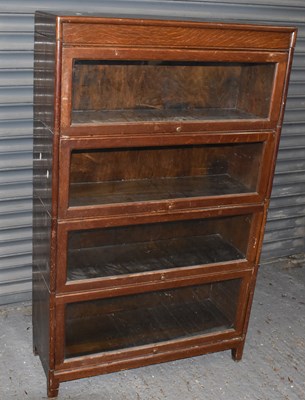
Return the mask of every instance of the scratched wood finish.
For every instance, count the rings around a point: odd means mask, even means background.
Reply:
[[[34,353],[40,356],[47,377],[48,397],[57,397],[59,382],[223,350],[232,350],[232,358],[238,361],[242,357],[254,290],[282,122],[296,32],[293,28],[179,21],[114,18],[37,12],[35,30],[34,180],[33,261],[33,311]]]
[[[109,46],[108,45],[158,47],[170,47],[174,46],[180,48],[206,48],[255,49],[286,49],[292,44],[291,35],[294,30],[287,28],[273,28],[263,27],[257,29],[240,25],[212,24],[203,25],[194,23],[166,21],[159,22],[142,20],[137,23],[130,23],[127,19],[116,20],[114,24],[108,19],[94,21],[80,24],[74,18],[75,23],[66,23],[65,18],[58,18],[63,27],[61,33],[63,41],[70,44],[85,44]],[[94,28],[95,35],[91,34]]]

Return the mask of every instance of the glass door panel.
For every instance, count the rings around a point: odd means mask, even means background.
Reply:
[[[122,203],[172,199],[231,195],[252,193],[257,191],[257,185],[263,156],[264,142],[242,143],[175,146],[161,147],[141,147],[105,149],[72,150],[71,154],[70,169],[69,207]]]
[[[241,286],[242,279],[233,279],[225,281],[216,282],[187,287],[183,287],[97,300],[67,304],[65,314],[65,358],[69,358],[97,353],[124,349],[175,340],[180,340],[222,331],[235,329],[236,314]]]
[[[160,270],[168,270],[176,268],[240,260],[246,258],[251,226],[253,215],[238,215],[238,216],[206,218],[206,219],[154,223],[74,231],[69,231],[68,236],[67,280],[71,281],[125,275]]]
[[[91,124],[142,122],[228,120],[239,120],[266,119],[269,115],[276,67],[276,63],[214,62],[164,61],[153,60],[149,61],[133,60],[82,60],[74,59],[72,73],[72,113],[71,120],[72,124]]]

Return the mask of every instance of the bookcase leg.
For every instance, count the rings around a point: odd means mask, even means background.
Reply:
[[[58,380],[54,378],[53,374],[49,373],[49,376],[47,384],[47,393],[49,398],[53,398],[58,396],[59,386],[59,382]]]
[[[232,354],[232,357],[234,361],[240,361],[242,358],[244,347],[244,342],[242,342],[236,347],[231,350]]]
[[[33,353],[36,357],[38,355],[38,351],[35,345],[33,345]]]

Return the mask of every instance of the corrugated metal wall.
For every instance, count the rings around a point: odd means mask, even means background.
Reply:
[[[263,250],[263,259],[305,252],[305,0],[237,0],[191,1],[119,0],[105,1],[57,0],[53,1],[37,0],[11,0],[0,3],[0,304],[30,298],[31,282],[31,209],[32,177],[32,88],[33,66],[33,14],[36,9],[112,12],[118,12],[122,14],[157,16],[167,18],[194,18],[206,20],[214,20],[269,23],[298,26],[299,32],[289,94],[269,216]]]

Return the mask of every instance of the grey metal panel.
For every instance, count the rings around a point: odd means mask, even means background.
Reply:
[[[5,119],[13,119],[17,116],[24,119],[32,118],[33,116],[33,111],[32,104],[20,104],[16,103],[18,104],[1,105],[0,103],[0,120]]]
[[[27,183],[19,183],[21,182],[13,184],[14,183],[9,183],[0,187],[0,193],[1,201],[10,199],[19,198],[31,197],[32,195],[32,184],[31,182]],[[1,223],[5,224],[5,217],[1,217]]]
[[[302,159],[290,159],[286,161],[278,162],[276,168],[276,173],[285,172],[301,171],[305,171],[305,157]],[[305,149],[302,149],[304,153]]]
[[[0,230],[0,244],[2,250],[5,246],[9,246],[12,244],[17,241],[27,241],[31,240],[32,234],[31,226],[29,227],[21,228],[17,230],[9,230],[11,229]],[[2,254],[1,251],[0,249],[0,254]],[[15,252],[12,253],[15,254]]]
[[[1,260],[1,264],[0,268],[9,270],[11,269],[18,268],[20,269],[24,267],[26,268],[31,267],[32,259],[31,254],[26,254],[28,255],[15,255],[10,257],[4,258],[6,259]]]
[[[289,123],[285,122],[283,126],[282,133],[284,135],[286,135],[290,133],[293,134],[304,134],[305,130],[305,122],[301,121],[295,121],[291,123]],[[280,154],[279,155],[280,157]]]
[[[268,246],[264,246],[262,251],[261,258],[263,260],[267,260],[276,257],[283,257],[288,255],[297,254],[304,252],[304,237],[299,237],[295,238],[282,239],[280,240],[275,239],[272,241],[268,241]]]
[[[302,81],[302,80],[304,76],[304,69],[298,68],[296,68],[292,70],[290,80],[291,78],[291,82],[297,82]]]
[[[33,73],[32,69],[25,69],[18,68],[20,69],[0,69],[0,87],[13,86],[27,86],[27,85],[31,86],[33,83]]]
[[[33,123],[32,119],[16,119],[16,118],[13,120],[2,120],[0,126],[0,138],[4,138],[8,140],[14,140],[22,138],[24,139],[27,138],[32,138],[33,127]],[[32,147],[31,150],[32,152]]]
[[[17,10],[15,10],[15,12],[10,14],[8,13],[0,13],[0,27],[1,27],[0,31],[3,32],[32,32],[32,26],[34,22],[34,16],[30,14],[17,14]],[[2,10],[2,5],[1,8]]]
[[[33,67],[33,52],[31,51],[0,51],[0,68],[7,69],[32,69]]]
[[[31,213],[32,209],[32,195],[28,196],[25,195],[18,198],[5,200],[6,199],[1,199],[0,204],[0,214],[1,218],[5,215],[11,214],[15,214],[17,209],[19,214],[22,213]]]
[[[18,86],[12,87],[6,86],[8,87],[0,87],[0,104],[26,103],[28,103],[32,105],[33,99],[33,87],[31,86]]]
[[[8,50],[10,51],[15,50],[32,50],[33,46],[33,33],[22,32],[14,33],[16,32],[11,32],[9,33],[0,33],[0,48],[5,51]]]
[[[296,67],[301,67],[305,68],[305,59],[304,54],[300,52],[301,53],[295,54],[293,62],[293,66]],[[299,28],[298,36],[299,35],[301,35],[301,32]]]
[[[288,183],[295,184],[302,182],[305,184],[305,182],[304,171],[298,171],[288,172],[284,171],[286,172],[276,174],[275,178],[274,179],[274,186],[280,185],[282,186]]]
[[[282,226],[284,230],[285,228],[284,220],[285,220],[292,217],[295,218],[297,217],[304,218],[305,212],[305,205],[301,204],[303,205],[298,205],[289,207],[281,208],[276,208],[270,207],[269,212],[270,221],[271,220],[277,220],[281,219],[283,223]],[[286,239],[290,239],[289,235]],[[267,233],[269,232],[269,228],[266,232]],[[295,253],[290,253],[293,254]]]
[[[106,12],[110,13],[117,12],[124,14],[138,15],[142,13],[146,15],[159,15],[169,17],[203,17],[213,19],[217,15],[218,18],[252,20],[258,20],[270,22],[275,21],[282,21],[286,23],[294,21],[302,21],[300,13],[304,12],[304,4],[299,0],[276,1],[268,0],[264,1],[254,0],[252,2],[230,1],[222,1],[216,0],[210,1],[200,0],[196,1],[158,0],[141,0],[127,1],[121,0],[107,1],[91,0],[85,2],[80,0],[70,0],[63,2],[61,0],[45,1],[34,0],[30,1],[14,0],[1,5],[0,13],[19,11],[19,13],[33,13],[36,9],[45,10],[65,10],[70,9],[85,12]]]
[[[305,82],[299,81],[291,81],[290,84],[288,94],[289,92],[289,97],[288,101],[290,102],[293,95],[295,97],[300,96],[304,96],[305,90]],[[305,55],[304,53],[304,57],[305,59]],[[305,71],[304,72],[305,74]]]
[[[281,138],[281,147],[282,149],[286,148],[290,148],[294,146],[303,147],[305,150],[305,135],[299,134],[300,135],[295,135],[292,134],[288,135],[283,135]]]
[[[274,185],[272,192],[272,200],[271,204],[273,205],[273,201],[277,196],[281,197],[286,196],[293,194],[293,195],[298,196],[303,193],[304,193],[305,187],[305,183],[303,182],[297,184],[293,182],[292,183],[284,185],[279,185],[281,186]],[[269,212],[269,219],[271,218],[271,214]],[[289,209],[285,210],[288,211],[288,210]]]
[[[23,240],[17,241],[13,235],[12,234],[11,238],[7,239],[7,241],[3,243],[0,242],[0,258],[4,256],[5,256],[9,257],[10,255],[27,254],[31,254],[32,248],[31,249],[32,245],[31,237],[27,240]]]
[[[11,138],[9,137],[5,140],[1,140],[0,145],[0,154],[3,153],[21,151],[31,151],[32,149],[32,138],[26,138],[28,137],[23,138],[17,137],[13,137]]]
[[[31,182],[32,178],[32,169],[30,168],[22,169],[17,167],[15,168],[4,168],[4,170],[0,171],[0,187],[4,185],[5,184],[9,184],[19,182]]]
[[[284,196],[275,198],[271,205],[269,210],[273,210],[284,209],[284,208],[300,206],[301,208],[304,206],[305,202],[305,194],[303,193],[302,193],[297,196],[293,195],[293,193],[290,193],[286,196]],[[305,225],[304,228],[305,230]]]
[[[305,122],[305,117],[304,108],[300,108],[302,107],[295,109],[287,109],[285,113],[285,123],[290,122],[294,123],[296,121],[301,122]]]
[[[0,301],[19,300],[30,296],[31,280],[31,263],[30,244],[31,238],[32,182],[31,178],[32,158],[32,95],[33,73],[33,14],[35,10],[67,10],[87,12],[119,13],[123,15],[187,19],[231,21],[291,25],[297,25],[299,30],[287,105],[272,197],[263,250],[263,259],[281,255],[287,255],[303,251],[305,247],[304,231],[305,223],[305,60],[305,0],[200,0],[196,1],[168,0],[114,0],[110,1],[86,0],[55,0],[51,2],[46,0],[12,0],[8,2],[0,2]]]
[[[289,110],[299,108],[300,108],[303,110],[304,110],[305,102],[305,95],[304,97],[300,96],[293,96],[295,97],[290,97],[287,103],[286,110],[287,113],[288,111]],[[1,92],[0,94],[1,96]]]
[[[17,280],[15,275],[18,274],[18,281],[26,282],[28,280],[28,276],[31,271],[31,264],[30,264],[26,266],[21,266],[16,269],[8,269],[1,271],[2,282],[10,283],[14,284]]]
[[[32,152],[28,151],[28,152],[24,151],[20,151],[18,152],[13,152],[5,154],[0,154],[0,171],[5,171],[28,168],[26,169],[32,169]],[[12,160],[13,158],[14,162],[12,164]]]
[[[10,214],[2,215],[1,218],[1,227],[5,227],[7,229],[11,228],[16,228],[27,227],[32,225],[32,220],[31,215],[32,214],[27,211],[23,212],[18,212],[18,210],[15,211]],[[23,198],[28,194],[28,197],[30,197],[32,192],[28,193],[27,194],[24,190],[23,196],[19,197]],[[14,199],[18,196],[12,196],[7,198],[9,199],[13,198]]]
[[[271,242],[278,242],[282,240],[287,240],[287,237],[293,238],[297,238],[302,239],[303,236],[304,238],[305,230],[304,232],[304,227],[300,226],[302,227],[297,227],[282,229],[277,229],[275,234],[273,231],[269,231],[269,232],[265,234],[265,240],[267,240]]]

